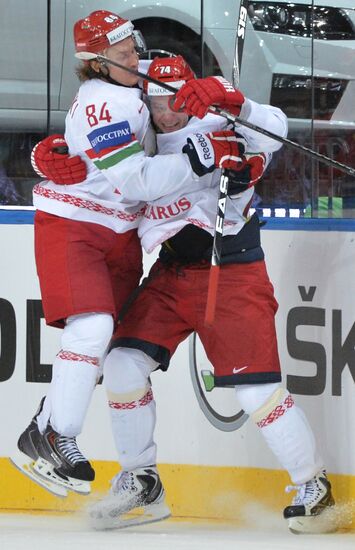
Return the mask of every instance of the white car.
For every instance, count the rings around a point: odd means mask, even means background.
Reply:
[[[248,93],[252,93],[251,80],[256,77],[252,59],[257,59],[256,74],[260,75],[256,99],[262,100],[261,94],[265,93],[269,102],[282,108],[291,119],[315,119],[320,127],[330,125],[325,121],[332,121],[337,125],[342,122],[346,128],[355,124],[355,12],[354,3],[349,0],[336,0],[332,2],[319,0],[313,8],[307,0],[295,3],[255,1],[250,3],[251,8],[249,12],[254,32],[249,34],[250,41],[245,60],[243,80]]]
[[[249,2],[249,14],[241,77],[241,88],[251,99],[280,106],[289,116],[302,124],[313,117],[328,125],[330,121],[348,128],[355,123],[355,12],[353,0],[319,0],[313,9],[308,1],[300,0],[291,4],[281,0],[273,2],[259,1]],[[2,130],[45,131],[49,124],[51,129],[62,129],[65,114],[79,85],[74,74],[75,64],[72,31],[74,22],[99,8],[97,0],[51,0],[51,13],[47,14],[47,0],[9,2],[0,0],[1,17],[0,22],[1,44],[0,55],[0,122]],[[238,0],[161,0],[157,2],[146,0],[106,0],[104,7],[132,20],[143,33],[150,48],[183,54],[198,73],[206,75],[221,72],[226,78],[231,79],[234,52],[237,16],[239,9]],[[205,48],[201,50],[201,33]]]

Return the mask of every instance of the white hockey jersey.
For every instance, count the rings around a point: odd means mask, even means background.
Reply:
[[[179,151],[167,157],[147,157],[151,152],[154,133],[151,128],[148,109],[141,99],[141,89],[113,85],[98,79],[92,79],[82,84],[70,110],[67,115],[65,136],[71,155],[79,155],[87,162],[88,172],[86,180],[78,184],[70,185],[58,185],[50,181],[45,181],[35,186],[33,194],[34,206],[40,210],[71,219],[91,222],[106,226],[119,233],[137,227],[145,202],[156,199],[169,192],[172,186],[181,190],[199,180],[193,172],[187,157]]]
[[[217,210],[220,171],[216,170],[212,174],[208,174],[200,178],[199,182],[192,182],[182,194],[178,188],[168,195],[147,204],[144,215],[140,222],[138,231],[143,247],[148,253],[153,251],[156,247],[179,232],[185,225],[192,224],[201,228],[213,235]],[[194,117],[190,119],[186,127],[171,133],[157,134],[157,148],[160,156],[181,150],[189,134],[199,132],[203,133],[226,129],[226,119],[209,113],[201,120]],[[260,105],[247,99],[245,103],[244,113],[240,115],[247,120],[283,137],[287,135],[287,118],[279,109],[269,106]],[[251,187],[235,198],[227,200],[224,228],[224,235],[236,235],[242,228],[248,220],[248,212],[254,191]],[[242,126],[238,126],[236,131],[246,139],[248,145],[247,152],[262,152],[266,154],[266,163],[270,163],[272,152],[281,148],[281,143]]]

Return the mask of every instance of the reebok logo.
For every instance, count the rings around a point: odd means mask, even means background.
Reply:
[[[245,367],[238,368],[234,367],[232,372],[234,373],[232,374],[236,374],[242,371],[243,371],[249,367],[247,366],[243,366]]]
[[[212,157],[210,149],[204,135],[200,133],[196,133],[195,135],[197,139],[198,143],[202,150],[204,159],[207,160],[212,160]]]

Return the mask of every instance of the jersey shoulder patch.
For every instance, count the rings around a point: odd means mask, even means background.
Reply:
[[[92,148],[96,153],[100,153],[104,148],[122,145],[131,141],[132,137],[131,129],[128,121],[126,120],[121,122],[98,128],[89,133],[88,137]]]
[[[100,170],[109,168],[131,155],[142,151],[142,147],[137,140],[135,135],[131,130],[128,120],[123,121],[97,128],[89,133],[87,136],[91,146],[91,148],[85,151],[88,156]]]

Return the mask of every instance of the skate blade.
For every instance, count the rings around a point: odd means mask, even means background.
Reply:
[[[35,461],[23,453],[19,451],[13,456],[9,458],[10,462],[20,471],[40,486],[45,489],[52,494],[58,497],[65,498],[68,494],[65,488],[57,485],[50,480],[37,473],[34,469]]]
[[[334,533],[338,528],[337,524],[335,520],[332,516],[332,511],[330,507],[323,512],[318,515],[312,516],[302,516],[291,518],[288,521],[289,530],[294,534],[323,534]]]
[[[50,480],[57,485],[66,489],[82,495],[88,495],[91,491],[91,487],[89,482],[72,478],[68,476],[63,477],[57,474],[53,465],[48,462],[40,457],[33,465],[33,470],[40,476]]]
[[[164,501],[158,503],[149,505],[145,507],[139,508],[128,513],[115,516],[113,514],[113,509],[109,510],[106,506],[103,514],[99,517],[97,505],[94,514],[90,513],[90,524],[93,529],[98,530],[104,530],[123,529],[157,522],[169,518],[171,515],[171,511]]]

